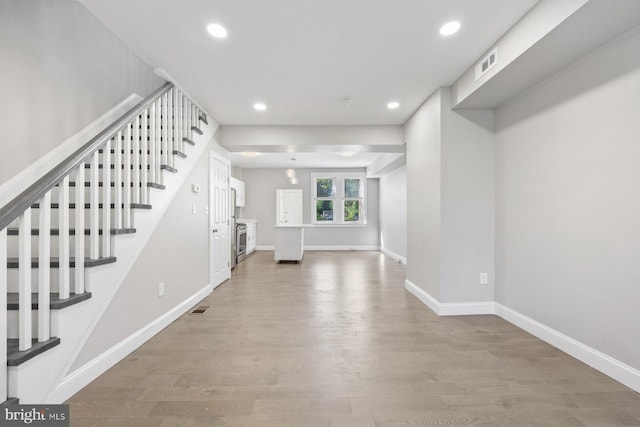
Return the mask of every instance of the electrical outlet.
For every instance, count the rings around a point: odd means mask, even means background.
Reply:
[[[163,283],[159,283],[158,286],[158,296],[160,297],[164,296],[165,292],[165,284]]]
[[[488,274],[486,273],[480,273],[480,284],[483,285],[488,285]]]

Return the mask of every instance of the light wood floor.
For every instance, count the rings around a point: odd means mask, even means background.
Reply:
[[[404,268],[378,252],[307,252],[301,264],[274,265],[272,252],[257,252],[237,267],[232,279],[218,288],[200,304],[212,306],[204,315],[185,315],[69,400],[72,426],[350,426],[574,426],[640,425],[640,395],[495,316],[438,317],[404,289]]]

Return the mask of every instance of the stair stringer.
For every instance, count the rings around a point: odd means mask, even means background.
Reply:
[[[60,337],[61,343],[52,349],[18,366],[8,368],[9,395],[19,397],[21,403],[42,404],[56,404],[64,401],[98,376],[86,377],[81,381],[70,372],[73,365],[97,325],[148,242],[173,200],[202,155],[209,152],[209,143],[218,126],[209,116],[209,124],[202,123],[203,135],[194,135],[195,146],[187,148],[187,159],[176,158],[177,173],[173,174],[164,172],[163,182],[166,186],[165,190],[151,189],[151,197],[152,209],[135,211],[135,223],[136,233],[118,236],[114,240],[114,254],[117,258],[116,263],[85,269],[85,274],[87,290],[92,292],[92,298],[79,304],[60,310],[52,310],[51,327],[53,336]]]

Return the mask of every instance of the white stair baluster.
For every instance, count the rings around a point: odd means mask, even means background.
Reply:
[[[157,164],[156,157],[156,112],[156,102],[154,102],[148,110],[149,119],[148,124],[149,129],[148,134],[149,165],[149,173],[148,178],[149,182],[158,182],[156,178],[156,168],[160,168]]]
[[[0,402],[4,402],[7,398],[7,334],[7,286],[7,229],[0,230],[0,324],[6,325],[0,328]]]
[[[148,109],[143,112],[141,119],[141,138],[140,145],[142,153],[141,156],[141,168],[140,172],[141,174],[140,203],[144,204],[148,204],[148,196],[149,192],[147,183],[149,174],[148,163],[149,155],[148,132],[148,117],[149,111]]]
[[[175,124],[176,139],[178,150],[185,153],[184,146],[182,126],[182,94],[178,88],[174,88],[174,104]]]
[[[102,214],[102,257],[110,257],[111,247],[110,249],[111,241],[111,176],[111,156],[112,140],[109,140],[104,144],[102,161],[103,165],[103,172],[102,176],[103,186],[102,207],[103,205]]]
[[[70,261],[69,226],[69,176],[65,176],[59,185],[59,207],[58,211],[59,221],[59,234],[58,238],[59,244],[59,251],[58,255],[59,261],[59,291],[60,299],[65,299],[69,298],[70,288],[70,269],[69,265]],[[84,182],[76,182],[76,185],[84,186]]]
[[[174,117],[173,104],[173,90],[170,90],[167,94],[167,140],[169,157],[171,160],[171,167],[175,166],[174,158],[173,153],[177,148],[175,144],[174,133],[174,122],[173,115]]]
[[[139,117],[136,117],[133,122],[133,135],[132,148],[133,152],[132,157],[132,180],[133,186],[131,190],[132,194],[132,203],[140,203],[140,158],[141,154],[140,151],[141,147],[140,140],[140,121]]]
[[[155,103],[155,139],[153,143],[155,151],[156,165],[156,179],[154,182],[161,184],[163,184],[163,176],[161,172],[161,165],[165,164],[162,159],[162,145],[161,138],[162,134],[161,127],[161,99],[158,99]]]
[[[39,202],[39,219],[38,224],[39,232],[38,243],[39,245],[38,256],[38,341],[41,342],[47,341],[50,337],[50,277],[51,229],[51,193],[49,190]]]
[[[123,190],[122,186],[123,180],[122,151],[123,147],[123,133],[121,129],[117,134],[113,144],[114,154],[114,167],[113,171],[114,175],[114,208],[113,212],[114,224],[114,229],[119,229],[123,228]]]
[[[190,100],[187,97],[186,103],[187,101],[186,112],[186,126],[185,128],[187,133],[186,134],[189,139],[193,140],[191,128],[191,115],[192,111],[191,104]]]
[[[166,165],[173,166],[172,162],[173,154],[168,152],[169,147],[168,142],[168,135],[167,120],[168,116],[167,109],[167,95],[166,93],[162,96],[161,103],[162,101],[161,114],[162,142],[162,163]]]
[[[99,154],[97,150],[91,158],[90,177],[89,181],[90,185],[89,189],[90,193],[89,201],[90,205],[89,210],[89,225],[90,229],[89,252],[89,257],[94,260],[99,258],[99,247],[100,245],[99,230]]]
[[[123,224],[124,228],[131,228],[132,221],[131,220],[131,172],[131,140],[132,136],[131,129],[132,124],[131,123],[126,126],[123,147],[124,152],[123,161],[123,185],[122,189],[123,193],[123,202],[124,206],[123,211]]]
[[[85,286],[84,279],[85,281],[84,271],[85,249],[85,190],[84,185],[80,186],[75,186],[75,202],[75,234],[74,238],[75,242],[75,259],[74,282],[74,290],[75,294],[79,294],[84,293]],[[85,182],[85,163],[83,162],[78,167],[75,172],[75,182]]]
[[[31,273],[32,269],[31,248],[31,208],[29,208],[18,218],[19,238],[19,311],[18,317],[19,327],[19,351],[24,351],[32,347],[32,325],[31,308],[32,304],[31,299]],[[3,365],[2,369],[6,369]]]

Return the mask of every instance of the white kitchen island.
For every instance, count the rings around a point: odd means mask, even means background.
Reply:
[[[303,257],[304,247],[304,228],[313,226],[309,224],[301,224],[297,225],[275,225],[275,251],[274,258],[276,262],[281,261],[301,261]]]

